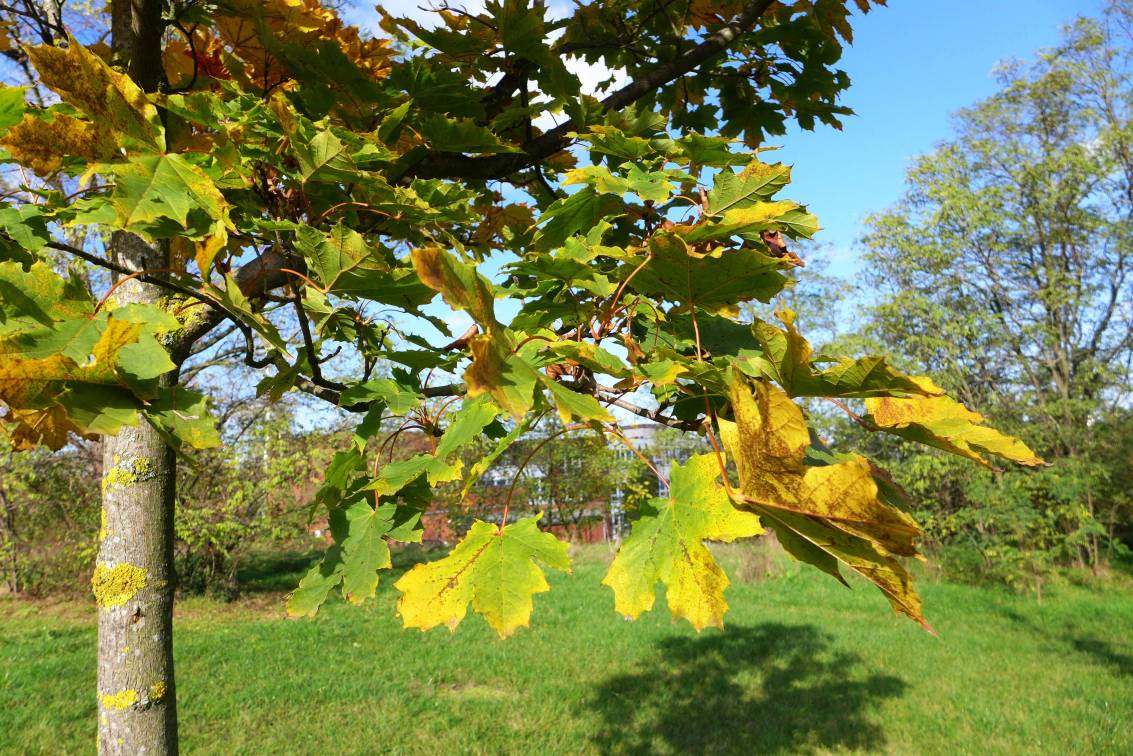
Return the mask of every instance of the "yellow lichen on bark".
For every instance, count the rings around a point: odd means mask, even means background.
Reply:
[[[123,710],[137,703],[138,697],[137,691],[130,689],[126,689],[114,694],[104,694],[100,696],[100,703],[103,708],[108,709]]]
[[[154,472],[153,460],[148,457],[137,457],[125,464],[116,464],[107,470],[102,479],[101,485],[103,493],[115,486],[125,486],[149,479]]]
[[[132,564],[124,563],[109,567],[101,563],[96,566],[91,582],[97,605],[102,608],[120,606],[131,600],[146,584],[146,571]]]

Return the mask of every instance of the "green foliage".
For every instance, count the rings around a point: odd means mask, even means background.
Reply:
[[[43,176],[0,208],[4,244],[0,387],[7,429],[20,446],[64,446],[70,434],[110,434],[129,424],[152,422],[181,452],[220,443],[203,395],[176,383],[176,371],[224,355],[261,372],[257,390],[269,399],[299,391],[361,414],[350,438],[333,456],[315,500],[325,513],[335,542],[290,598],[290,612],[311,616],[336,588],[354,604],[372,599],[391,544],[419,539],[418,521],[436,486],[469,487],[523,434],[509,432],[553,411],[562,423],[622,438],[611,406],[711,439],[714,451],[675,468],[669,499],[641,513],[633,533],[662,533],[667,547],[644,559],[638,534],[611,574],[617,602],[641,611],[657,579],[670,584],[669,605],[698,628],[721,623],[725,578],[699,542],[759,533],[759,517],[772,523],[789,552],[839,578],[839,561],[878,584],[898,610],[923,623],[919,600],[897,558],[915,556],[919,530],[882,474],[860,455],[836,455],[812,443],[809,421],[791,396],[863,397],[900,403],[918,418],[943,401],[938,390],[873,358],[818,365],[786,315],[787,333],[740,321],[740,306],[769,301],[789,285],[800,260],[785,247],[820,229],[803,205],[785,197],[790,169],[761,162],[757,146],[788,123],[839,125],[847,76],[836,68],[852,10],[870,11],[870,0],[656,4],[594,0],[552,20],[543,5],[492,3],[478,16],[442,11],[436,29],[382,14],[390,41],[364,39],[315,2],[237,2],[186,10],[190,41],[165,44],[166,90],[151,95],[72,38],[65,47],[26,46],[39,82],[61,102],[28,107],[4,139],[8,157]],[[471,603],[503,637],[528,622],[533,594],[548,588],[537,562],[567,569],[563,542],[537,528],[538,515],[512,522],[502,513],[497,524],[477,521],[450,555],[414,569],[399,581],[401,616],[408,627],[455,626]],[[182,517],[193,542],[231,555],[260,493],[236,487],[213,519]],[[112,270],[166,295],[160,305],[114,307],[114,290],[59,276],[45,250]],[[58,232],[143,244],[169,263],[137,271],[53,236]],[[624,72],[633,82],[598,101],[566,64],[573,57]],[[465,313],[474,327],[458,336],[436,312]],[[707,475],[732,463],[740,484]],[[535,125],[543,115],[566,118],[543,133]],[[876,414],[877,424],[901,436],[907,429]],[[948,435],[927,422],[922,441]],[[992,447],[950,440],[950,451]],[[81,180],[81,192],[52,188]],[[489,276],[489,256],[505,266]]]
[[[931,540],[946,552],[959,545],[975,554],[966,572],[1036,589],[1055,568],[1085,564],[1100,570],[1130,524],[1128,431],[1133,330],[1128,217],[1130,211],[1130,123],[1133,86],[1133,44],[1128,25],[1133,9],[1128,2],[1112,2],[1100,19],[1077,19],[1056,48],[1039,52],[1034,62],[1010,64],[999,71],[1000,92],[958,114],[954,139],[917,161],[909,174],[909,191],[895,207],[870,219],[865,285],[878,295],[859,343],[888,345],[898,357],[894,363],[924,366],[949,391],[1031,445],[1052,466],[1028,475],[1015,471],[978,472],[910,445],[867,441],[908,488]],[[1029,466],[1038,461],[1013,440],[969,425],[980,418],[943,396],[918,406],[930,413],[919,420],[903,411],[904,399],[870,399],[870,421],[905,438],[976,459],[996,451]]]
[[[318,486],[337,439],[324,433],[296,433],[293,428],[295,417],[282,405],[275,405],[266,411],[260,403],[229,399],[226,409],[234,424],[248,428],[242,435],[230,437],[224,446],[193,454],[190,463],[180,469],[175,524],[177,569],[180,589],[186,593],[205,593],[231,599],[238,593],[237,574],[247,555],[255,550],[293,545],[306,548],[317,541],[308,535],[309,508],[304,499]]]
[[[77,444],[65,451],[52,454],[41,448],[18,453],[6,439],[0,438],[0,583],[8,592],[33,596],[86,593],[89,587],[89,571],[93,565],[99,521],[98,479],[89,473],[96,463],[97,449],[86,443]]]

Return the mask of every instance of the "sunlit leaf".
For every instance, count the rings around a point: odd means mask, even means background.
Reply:
[[[164,131],[156,109],[148,100],[143,91],[126,75],[113,70],[99,57],[71,37],[66,47],[51,45],[27,46],[25,50],[42,83],[59,95],[63,101],[75,107],[101,128],[108,129],[137,144],[160,150],[164,147]]]
[[[659,580],[667,586],[666,596],[673,619],[686,618],[698,631],[710,626],[723,627],[723,616],[727,609],[723,591],[730,582],[704,544],[705,540],[730,541],[763,533],[759,518],[753,514],[735,509],[720,481],[721,466],[714,454],[695,455],[684,465],[673,463],[669,499],[653,499],[645,512],[634,522],[631,535],[624,541],[603,582],[614,590],[616,611],[633,619],[653,607],[655,585]]]
[[[924,625],[920,601],[905,570],[892,555],[914,556],[921,530],[908,514],[881,500],[869,461],[854,454],[835,464],[808,465],[805,460],[811,437],[803,413],[786,394],[766,381],[750,381],[736,374],[730,399],[734,421],[719,421],[724,443],[738,470],[743,506],[759,514],[782,535],[780,539],[792,554],[837,576],[837,568],[828,558],[833,557],[867,577],[883,591],[895,609]]]
[[[533,607],[533,594],[550,590],[538,562],[558,570],[570,572],[570,562],[567,545],[548,533],[539,532],[536,517],[516,521],[503,528],[481,521],[474,522],[466,537],[444,559],[415,566],[394,584],[402,595],[397,604],[405,627],[426,630],[443,624],[454,630],[466,614],[469,604],[484,617],[501,638],[506,638],[519,628],[528,626]]]
[[[866,405],[872,422],[883,430],[908,439],[940,448],[987,465],[989,461],[982,455],[989,454],[1027,466],[1040,466],[1046,464],[1023,442],[985,425],[983,416],[966,408],[960,403],[946,396],[930,396],[910,398],[882,397],[867,400]],[[915,378],[926,391],[942,393],[928,378]]]

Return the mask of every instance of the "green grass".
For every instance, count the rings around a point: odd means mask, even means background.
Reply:
[[[267,563],[250,563],[244,574],[253,595],[231,606],[193,599],[182,603],[175,645],[183,750],[204,753],[354,752],[447,753],[707,752],[736,753],[857,751],[904,753],[1131,753],[1133,745],[1133,590],[1065,586],[1051,591],[1041,603],[994,589],[926,582],[921,591],[939,639],[892,615],[880,594],[856,582],[851,592],[809,569],[731,588],[727,631],[696,634],[686,624],[671,625],[663,605],[633,624],[614,615],[608,590],[600,586],[604,548],[584,552],[573,577],[551,577],[553,592],[537,597],[533,627],[500,642],[479,617],[469,616],[456,633],[402,631],[394,615],[391,579],[384,577],[377,602],[362,609],[334,603],[314,621],[283,621],[274,587],[288,584]],[[49,606],[0,601],[0,750],[15,752],[88,751],[94,741],[94,631],[90,611],[78,605]],[[295,556],[286,565],[298,571],[307,560]]]

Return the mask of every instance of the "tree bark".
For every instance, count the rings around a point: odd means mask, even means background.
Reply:
[[[177,725],[173,657],[173,608],[175,581],[173,561],[176,464],[174,453],[155,428],[142,419],[136,427],[126,427],[116,436],[104,438],[100,548],[92,584],[98,608],[98,746],[101,754],[177,753]],[[165,267],[165,249],[148,245],[136,236],[119,232],[112,238],[111,251],[118,262],[132,269]],[[130,280],[115,292],[119,303],[158,301],[160,294],[153,286]],[[169,385],[177,381],[175,373],[163,378]]]
[[[99,554],[91,584],[98,608],[98,750],[100,754],[175,754],[178,749],[173,653],[174,548],[173,527],[176,473],[175,454],[154,427],[144,419],[103,440],[102,517]],[[111,0],[112,62],[125,70],[144,91],[155,92],[161,82],[162,0]],[[167,269],[168,245],[151,245],[131,234],[116,231],[110,242],[111,258],[130,271]],[[162,289],[134,279],[124,282],[115,292],[116,303],[161,303]],[[161,379],[168,386],[178,381],[175,370]]]

